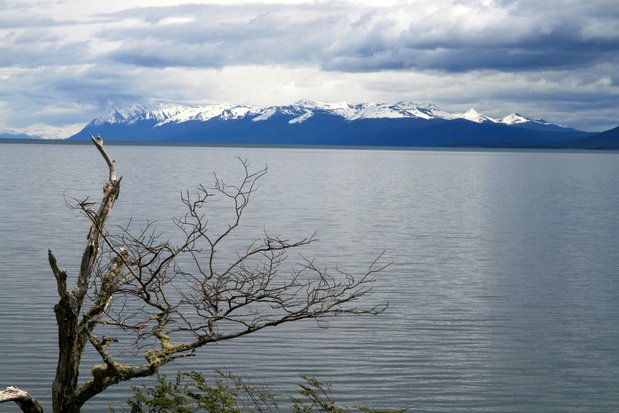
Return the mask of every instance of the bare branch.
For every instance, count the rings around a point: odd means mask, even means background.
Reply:
[[[128,253],[122,249],[119,254],[113,259],[107,271],[102,280],[102,283],[97,295],[96,299],[89,311],[83,317],[79,327],[87,329],[89,336],[96,324],[101,318],[107,309],[111,304],[114,295],[122,281],[118,281],[125,265]]]
[[[116,182],[115,165],[115,161],[111,159],[103,147],[103,141],[99,133],[96,138],[90,132],[89,134],[92,141],[95,145],[103,157],[106,162],[108,166],[109,171],[109,175],[108,182]]]
[[[23,413],[43,413],[43,408],[29,393],[14,386],[11,386],[0,392],[0,403],[9,402],[11,401],[16,403],[19,406]]]
[[[65,270],[60,270],[57,264],[56,259],[50,248],[48,250],[48,260],[51,268],[56,280],[59,297],[66,299],[67,293],[67,283],[66,285],[67,278],[67,274]]]

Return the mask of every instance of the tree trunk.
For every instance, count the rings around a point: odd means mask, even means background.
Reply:
[[[52,404],[54,413],[79,413],[82,405],[86,401],[77,397],[79,370],[81,360],[85,346],[89,339],[96,322],[92,322],[87,315],[82,315],[82,308],[86,294],[90,284],[107,218],[113,207],[119,193],[120,181],[116,179],[114,162],[103,148],[102,140],[91,136],[93,142],[107,163],[109,171],[109,177],[103,187],[103,196],[96,211],[92,209],[85,203],[79,206],[91,221],[91,226],[87,238],[86,246],[83,252],[78,276],[74,288],[69,291],[67,287],[67,273],[59,268],[52,252],[48,252],[49,263],[56,279],[59,298],[59,302],[54,306],[58,330],[59,355],[56,373],[52,386]],[[90,315],[96,318],[99,314]]]
[[[72,413],[79,412],[81,406],[75,406],[74,398],[78,383],[79,367],[84,346],[83,340],[79,338],[78,327],[78,314],[75,313],[69,302],[61,300],[55,307],[56,318],[57,320],[59,338],[59,354],[56,375],[52,385],[52,404],[54,413]]]

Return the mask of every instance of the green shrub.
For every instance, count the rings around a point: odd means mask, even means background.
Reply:
[[[194,413],[198,412],[219,413],[244,413],[281,412],[276,401],[281,398],[264,387],[253,385],[248,380],[236,377],[232,373],[216,370],[214,383],[210,386],[202,373],[193,371],[177,373],[174,381],[168,381],[165,375],[157,375],[156,383],[152,386],[132,386],[134,394],[128,401],[131,413]],[[303,376],[303,382],[298,384],[298,395],[290,399],[294,413],[344,413],[353,412],[376,413],[403,413],[407,409],[378,410],[362,406],[339,406],[334,402],[331,385],[311,377]]]

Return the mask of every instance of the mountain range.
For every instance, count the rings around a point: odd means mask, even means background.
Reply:
[[[14,141],[23,140],[30,140],[43,139],[43,137],[36,135],[30,135],[25,133],[7,130],[0,130],[0,139],[11,140],[16,140]]]
[[[176,143],[193,143],[247,145],[317,145],[395,147],[508,147],[531,148],[585,148],[608,149],[619,148],[619,130],[614,129],[600,134],[585,132],[562,125],[514,113],[497,120],[471,109],[463,113],[449,113],[432,104],[411,102],[354,104],[346,102],[326,103],[302,100],[290,105],[261,107],[227,104],[193,106],[174,104],[160,104],[149,106],[135,104],[113,110],[89,123],[79,132],[67,139],[73,141],[89,139],[89,133],[100,134],[106,141]]]

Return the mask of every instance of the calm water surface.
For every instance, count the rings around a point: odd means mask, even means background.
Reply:
[[[110,146],[109,150],[117,162],[119,175],[124,175],[122,193],[114,211],[114,223],[156,219],[164,232],[172,227],[170,217],[182,214],[178,191],[212,179],[212,171],[232,182],[241,171],[236,155],[246,158],[257,168],[268,165],[269,170],[246,215],[248,239],[265,229],[290,238],[318,233],[321,242],[303,253],[351,271],[362,271],[382,250],[393,265],[378,276],[372,301],[389,301],[389,310],[380,316],[335,319],[326,330],[309,323],[284,326],[233,342],[205,348],[197,358],[183,360],[169,370],[226,368],[285,392],[292,391],[301,373],[333,382],[337,401],[347,404],[361,403],[378,407],[408,407],[413,412],[619,412],[619,153],[322,150]],[[61,265],[75,274],[88,225],[76,212],[65,208],[65,199],[90,195],[97,199],[106,175],[105,166],[92,146],[75,146],[1,144],[0,149],[0,386],[17,385],[28,389],[50,409],[49,389],[55,368],[56,346],[54,324],[55,283],[47,264],[47,248],[53,249]],[[129,388],[121,385],[93,401],[88,411],[105,411],[105,406],[123,407]],[[0,405],[0,411],[17,411],[13,406]]]

